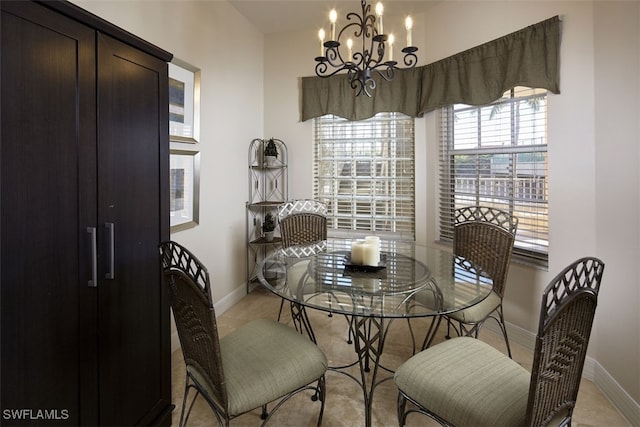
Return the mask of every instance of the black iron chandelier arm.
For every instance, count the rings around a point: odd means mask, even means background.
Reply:
[[[329,66],[327,60],[323,61],[318,61],[315,67],[315,71],[317,76],[326,78],[334,75],[344,70],[349,70],[349,67],[346,65],[333,69],[333,71],[329,71]]]

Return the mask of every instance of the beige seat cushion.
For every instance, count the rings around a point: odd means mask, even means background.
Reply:
[[[231,416],[243,413],[273,401],[300,387],[311,383],[318,379],[326,372],[328,365],[326,356],[313,342],[290,327],[272,320],[260,319],[251,322],[225,336],[220,340],[225,378],[229,400],[229,412]]]
[[[472,324],[480,322],[486,318],[486,317],[500,306],[501,302],[499,295],[492,291],[484,300],[466,309],[449,314],[448,317],[454,320],[466,323],[470,323]]]
[[[521,426],[525,418],[530,379],[530,373],[507,356],[482,341],[468,337],[458,337],[433,346],[413,356],[396,371],[394,379],[398,388],[425,408],[457,426],[472,426],[476,427],[489,426]]]

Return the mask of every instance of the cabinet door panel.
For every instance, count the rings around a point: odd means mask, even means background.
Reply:
[[[101,425],[127,425],[148,422],[155,416],[148,411],[155,406],[167,408],[169,397],[168,343],[169,311],[161,284],[158,245],[168,234],[161,184],[167,175],[162,167],[168,159],[168,135],[159,130],[168,127],[166,90],[167,82],[167,64],[104,35],[99,35],[98,70],[98,184],[99,224],[113,223],[115,248],[113,262],[110,258],[110,244],[106,229],[102,233],[101,279],[99,284],[100,374],[101,393],[100,397]],[[105,279],[113,263],[113,279]]]
[[[89,401],[97,402],[95,351],[96,293],[86,286],[90,277],[87,226],[96,221],[95,188],[83,193],[78,191],[81,182],[95,182],[95,32],[33,3],[3,2],[1,32],[2,69],[1,142],[1,280],[1,404],[4,423],[26,425],[77,425],[91,420],[91,413],[81,414],[81,396]],[[47,418],[40,418],[37,410],[49,411]]]

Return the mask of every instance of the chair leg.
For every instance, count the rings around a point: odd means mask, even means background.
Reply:
[[[405,426],[406,418],[405,410],[407,401],[404,395],[400,392],[398,393],[397,404],[397,411],[398,423],[399,427],[403,427]]]
[[[190,380],[189,376],[187,374],[185,381],[185,389],[183,397],[179,427],[184,427],[186,426],[192,409],[199,394],[198,389],[189,384]],[[187,405],[189,392],[192,387],[196,391],[190,404]]]
[[[321,427],[322,420],[324,411],[326,396],[326,384],[324,374],[318,381],[318,386],[317,388],[321,405],[320,411],[319,413],[317,427]]]
[[[502,307],[501,305],[498,309],[499,318],[498,322],[500,327],[503,334],[507,349],[507,351],[509,358],[512,358],[512,355],[510,345],[507,334],[506,326],[503,314]]]
[[[278,322],[280,322],[281,317],[283,309],[285,299],[283,298],[282,297],[280,307],[277,319]]]

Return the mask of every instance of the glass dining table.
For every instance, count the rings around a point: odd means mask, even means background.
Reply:
[[[382,240],[380,244],[380,263],[372,266],[355,265],[351,263],[351,239],[329,239],[315,243],[278,249],[261,262],[257,272],[259,282],[273,293],[290,302],[293,321],[296,328],[307,333],[316,342],[315,333],[307,315],[306,309],[315,309],[346,316],[349,326],[349,342],[353,343],[357,360],[349,365],[329,368],[343,373],[358,382],[363,391],[365,408],[365,426],[371,426],[371,413],[373,394],[376,386],[390,378],[378,381],[377,377],[387,332],[392,320],[431,317],[430,325],[420,348],[428,347],[436,334],[443,315],[473,306],[488,296],[492,288],[492,280],[479,268],[467,260],[443,249],[419,245],[413,242],[392,241]],[[360,369],[360,379],[345,372],[345,368],[357,364]]]

